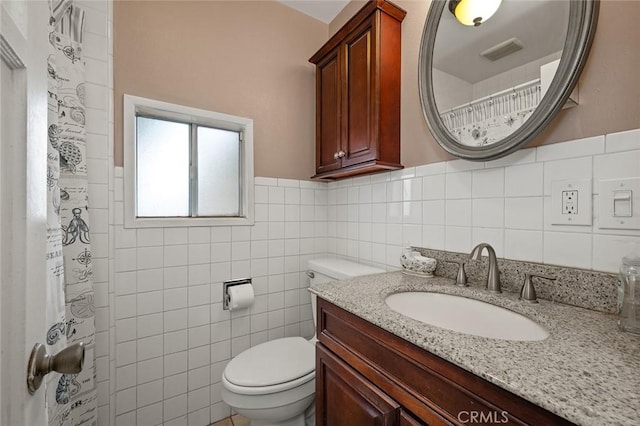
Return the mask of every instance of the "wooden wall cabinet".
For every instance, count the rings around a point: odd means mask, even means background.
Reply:
[[[392,3],[381,0],[371,0],[335,34],[309,61],[316,65],[316,173],[312,179],[336,179],[373,172],[403,168],[400,162],[400,110],[401,24],[406,12]]]
[[[557,425],[572,425],[568,421],[394,335],[318,297],[318,341],[316,349],[316,426],[371,425],[392,426],[491,424],[548,426]]]

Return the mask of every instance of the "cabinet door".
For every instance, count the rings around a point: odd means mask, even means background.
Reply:
[[[401,410],[400,415],[399,426],[423,426],[428,424],[420,421],[404,410]]]
[[[317,64],[316,75],[317,94],[316,99],[316,174],[341,168],[341,158],[334,156],[340,151],[342,134],[341,127],[341,87],[342,83],[340,45]]]
[[[347,365],[325,349],[322,345],[316,345],[317,356],[316,385],[317,396],[316,405],[316,425],[321,426],[338,426],[351,425],[366,426],[370,425],[383,426],[397,425],[399,421],[400,406],[388,396]]]
[[[379,15],[376,13],[364,22],[345,39],[344,48],[345,72],[346,72],[342,107],[344,112],[343,117],[342,149],[346,154],[342,162],[343,167],[377,159],[377,128],[374,122],[377,116],[376,87],[377,82],[376,67],[376,43],[375,18]]]

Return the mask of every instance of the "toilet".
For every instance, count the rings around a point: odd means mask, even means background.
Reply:
[[[228,363],[222,375],[222,400],[236,412],[250,419],[252,426],[307,426],[315,424],[314,412],[315,384],[315,349],[316,335],[309,340],[299,337],[280,338],[257,345],[242,352]],[[308,261],[308,272],[312,285],[332,281],[386,272],[381,269],[340,259],[323,258]],[[314,325],[316,321],[316,296],[311,294]]]

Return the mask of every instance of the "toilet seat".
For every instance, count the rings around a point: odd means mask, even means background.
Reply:
[[[315,378],[315,348],[312,343],[301,337],[289,337],[266,342],[246,350],[230,361],[226,367],[222,376],[223,385],[231,392],[244,395],[257,395],[281,392],[303,385]]]
[[[263,395],[283,392],[303,385],[306,383],[315,379],[315,372],[312,372],[304,376],[289,382],[286,382],[271,386],[250,387],[239,386],[232,383],[223,375],[222,379],[223,385],[228,391],[241,395]]]

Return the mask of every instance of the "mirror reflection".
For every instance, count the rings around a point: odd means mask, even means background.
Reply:
[[[503,0],[494,14],[475,26],[462,24],[447,6],[443,9],[438,26],[433,51],[432,83],[435,102],[440,116],[444,125],[455,140],[465,146],[485,146],[499,142],[522,126],[532,114],[544,96],[554,76],[559,63],[567,34],[571,1],[545,0]]]

